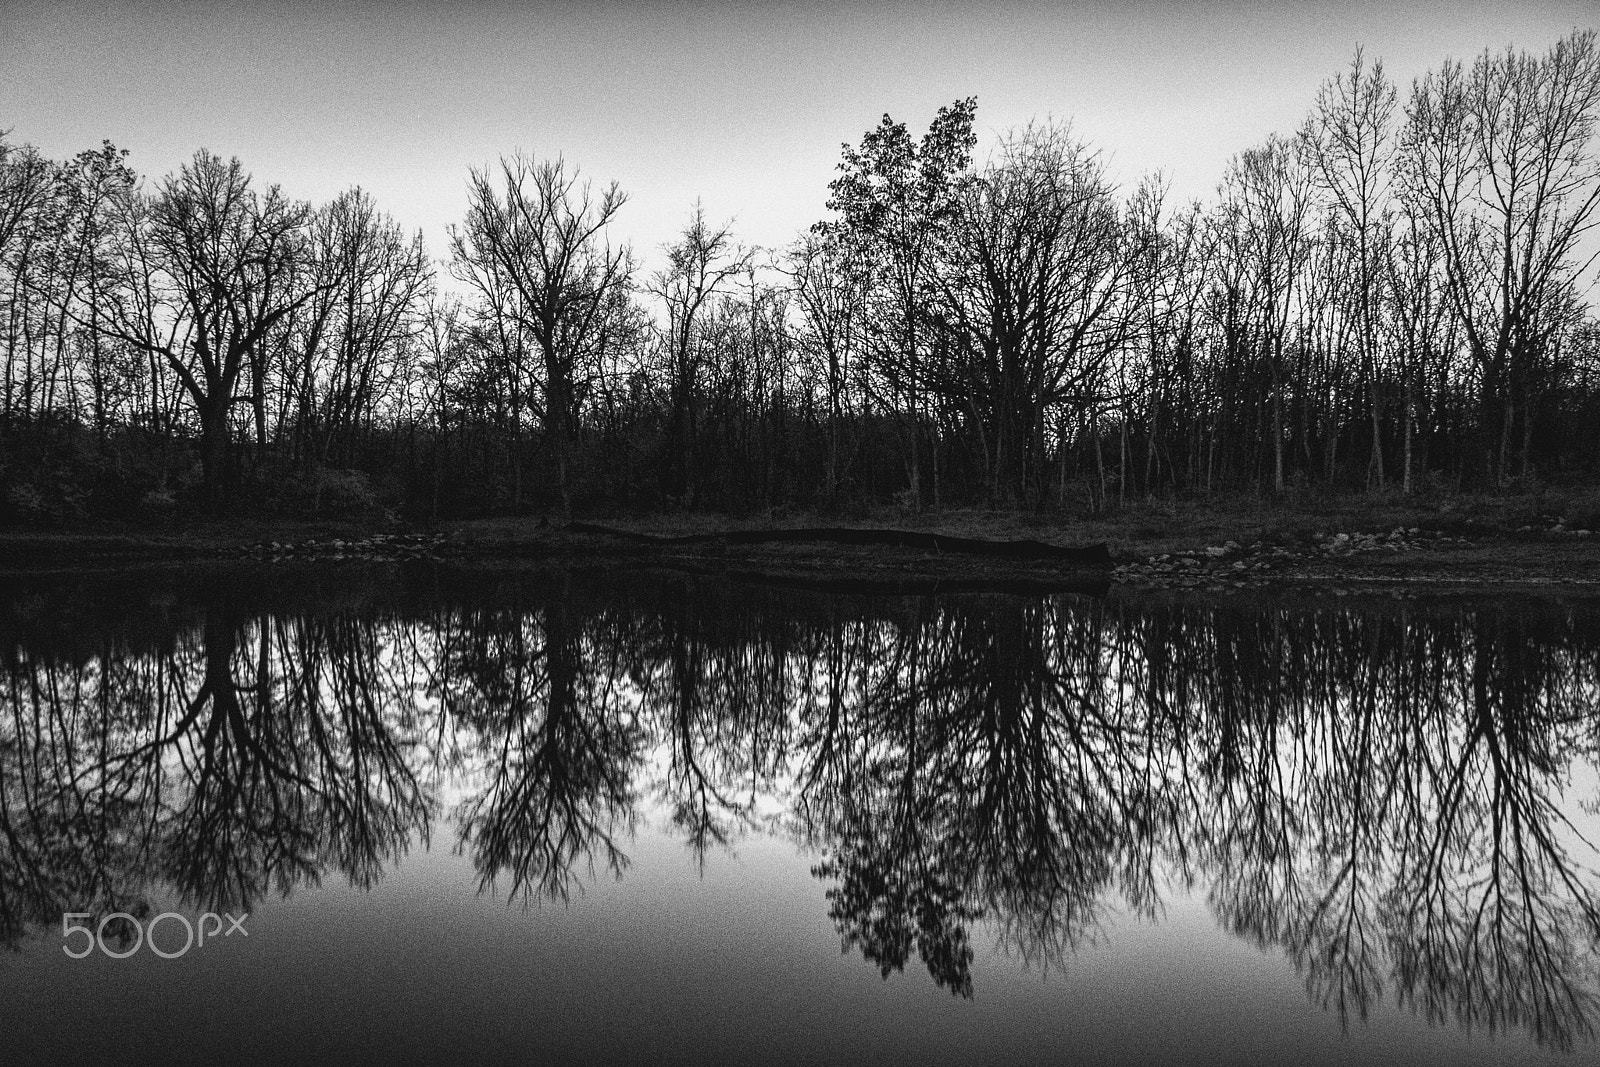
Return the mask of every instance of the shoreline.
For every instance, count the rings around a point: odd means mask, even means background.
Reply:
[[[1527,522],[1528,500],[1519,507],[1407,509],[1319,509],[1215,507],[1141,508],[1068,522],[1031,514],[961,512],[830,521],[834,530],[909,531],[930,544],[1032,540],[1063,550],[1106,544],[1113,560],[1107,566],[1076,559],[1016,559],[884,544],[845,544],[755,535],[820,525],[799,517],[757,524],[712,516],[647,516],[607,521],[608,531],[580,522],[570,527],[535,518],[472,520],[429,528],[394,522],[235,522],[172,530],[0,531],[0,571],[24,573],[206,561],[260,563],[331,559],[486,561],[499,559],[638,567],[657,564],[698,571],[833,584],[958,583],[965,587],[1025,583],[1078,585],[1099,579],[1122,587],[1211,590],[1300,584],[1382,586],[1523,586],[1556,589],[1600,588],[1600,534],[1559,513],[1540,526]]]

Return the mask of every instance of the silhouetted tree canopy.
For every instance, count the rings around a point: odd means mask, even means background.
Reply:
[[[203,149],[171,176],[144,184],[111,144],[61,163],[0,137],[0,522],[50,524],[97,516],[169,520],[196,506],[294,516],[390,512],[415,518],[671,506],[723,510],[973,505],[1091,510],[1149,494],[1504,487],[1537,479],[1593,480],[1600,451],[1600,330],[1591,307],[1600,201],[1600,47],[1586,29],[1535,55],[1510,48],[1440,65],[1403,93],[1364,51],[1322,85],[1300,127],[1239,151],[1209,201],[1174,205],[1160,174],[1117,189],[1096,148],[1060,122],[1031,122],[980,150],[975,97],[940,107],[923,134],[889,115],[842,151],[837,176],[819,196],[826,216],[786,249],[750,249],[698,204],[646,279],[626,242],[627,194],[614,183],[596,186],[559,155],[515,153],[471,174],[442,284],[423,249],[356,188],[315,209]]]

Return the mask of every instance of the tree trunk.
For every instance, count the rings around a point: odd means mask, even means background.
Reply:
[[[210,397],[200,406],[201,430],[200,446],[203,476],[203,487],[206,506],[213,512],[220,512],[227,503],[228,459],[228,397]]]
[[[1409,496],[1413,490],[1412,478],[1414,425],[1414,405],[1409,384],[1408,385],[1404,416],[1402,492]]]
[[[1274,460],[1274,492],[1281,494],[1285,489],[1284,474],[1283,422],[1282,403],[1282,386],[1274,388],[1272,409],[1273,417],[1272,425]]]

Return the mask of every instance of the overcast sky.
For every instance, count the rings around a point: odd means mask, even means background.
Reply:
[[[1209,196],[1231,154],[1299,124],[1320,85],[1362,43],[1403,87],[1448,56],[1466,58],[1510,43],[1539,52],[1570,30],[1598,22],[1596,0],[1521,0],[1486,3],[1078,3],[572,2],[290,2],[286,0],[88,3],[65,0],[0,0],[0,128],[58,158],[112,139],[147,176],[170,172],[200,147],[240,158],[257,179],[318,203],[357,183],[408,229],[423,228],[432,255],[444,254],[445,227],[463,214],[467,172],[517,148],[565,157],[602,182],[616,179],[632,197],[617,226],[652,266],[697,197],[747,242],[780,246],[820,216],[842,141],[854,142],[887,111],[920,133],[940,105],[976,94],[982,149],[999,131],[1035,117],[1071,118],[1078,132],[1107,153],[1114,178],[1129,187],[1147,170],[1164,169],[1179,197]]]

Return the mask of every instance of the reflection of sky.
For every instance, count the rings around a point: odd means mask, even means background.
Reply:
[[[1591,0],[1237,3],[1123,2],[872,3],[685,0],[604,4],[415,0],[411,4],[146,0],[21,2],[0,6],[0,127],[60,158],[109,138],[130,150],[141,174],[166,174],[202,146],[240,158],[264,182],[278,181],[293,196],[321,201],[359,183],[407,228],[421,227],[435,257],[445,252],[445,226],[463,214],[466,170],[518,147],[566,156],[600,180],[617,179],[634,198],[618,220],[621,234],[652,262],[699,196],[714,220],[735,216],[742,239],[779,246],[819,217],[842,141],[853,142],[887,110],[920,131],[940,105],[976,93],[983,137],[1038,116],[1065,118],[1109,156],[1115,178],[1130,187],[1146,170],[1167,169],[1178,200],[1210,194],[1229,155],[1301,122],[1320,82],[1344,65],[1357,42],[1385,61],[1400,88],[1447,56],[1465,57],[1512,42],[1537,51],[1596,14]]]
[[[933,986],[916,962],[886,982],[854,953],[842,954],[810,858],[782,840],[758,835],[710,856],[702,872],[680,840],[644,828],[628,847],[634,863],[621,881],[596,877],[567,904],[508,905],[503,896],[479,895],[470,861],[442,841],[414,850],[370,894],[333,884],[262,904],[247,923],[251,938],[220,941],[170,962],[141,953],[127,960],[67,960],[49,935],[0,963],[0,998],[6,1019],[30,1021],[8,1037],[7,1062],[42,1062],[68,1049],[122,1059],[164,1047],[181,1063],[247,1062],[252,1049],[260,1062],[352,1061],[437,1062],[885,1062],[1414,1063],[1569,1062],[1516,1033],[1487,1041],[1388,1010],[1342,1034],[1337,1016],[1309,1003],[1288,962],[1219,930],[1202,891],[1168,887],[1164,917],[1158,924],[1109,912],[1095,944],[1045,975],[991,950],[987,930],[976,931],[975,999],[962,1001]]]

